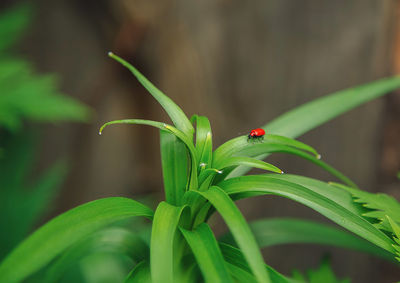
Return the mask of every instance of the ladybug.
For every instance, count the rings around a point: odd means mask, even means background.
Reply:
[[[248,136],[248,140],[256,140],[261,139],[261,140],[263,139],[265,134],[265,130],[261,128],[259,128],[251,130]]]

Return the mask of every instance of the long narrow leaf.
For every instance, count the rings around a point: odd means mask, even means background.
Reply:
[[[221,282],[233,282],[228,272],[225,262],[213,233],[210,228],[206,223],[202,223],[204,224],[199,225],[195,230],[191,231],[181,228],[182,233],[192,250],[206,282],[214,283]]]
[[[304,104],[292,110],[287,112],[268,123],[263,128],[274,134],[281,135],[294,138],[299,136],[360,105],[374,99],[379,97],[400,87],[400,77],[393,77],[391,78],[386,78],[373,82],[359,86],[339,91]]]
[[[260,247],[263,248],[277,245],[288,244],[315,244],[328,245],[366,252],[389,260],[393,260],[393,255],[386,251],[374,245],[367,241],[347,232],[332,226],[312,221],[306,220],[286,218],[272,218],[259,220],[250,223],[250,227]],[[220,241],[229,243],[233,243],[234,240],[231,234],[226,234]]]
[[[145,206],[131,199],[116,197],[93,201],[77,207],[58,216],[40,228],[24,241],[6,257],[0,265],[0,282],[19,282],[39,269],[44,266],[70,246],[94,232],[116,221],[135,216],[144,216],[150,218],[153,216],[152,210]]]
[[[298,184],[305,187],[310,190],[331,200],[339,204],[351,212],[357,215],[361,216],[365,209],[354,203],[353,199],[351,194],[341,189],[331,185],[325,182],[311,178],[297,175],[287,174],[282,175],[270,175],[271,178],[282,180]]]
[[[257,157],[261,154],[268,153],[285,153],[295,155],[307,160],[313,163],[322,168],[336,177],[340,180],[352,187],[357,187],[350,179],[340,172],[321,160],[316,157],[294,147],[288,146],[284,144],[270,143],[268,141],[263,143],[246,143],[242,142],[238,143],[238,148],[229,150],[229,154],[225,150],[220,158],[215,157],[215,161],[213,165],[216,168],[218,168],[224,164],[225,160],[229,158],[229,156],[233,155],[253,157]]]
[[[212,204],[221,215],[232,233],[238,245],[242,251],[252,271],[259,282],[271,282],[264,267],[264,262],[258,246],[244,217],[234,203],[226,193],[217,187],[211,187],[208,191],[202,192],[196,192],[212,203]]]
[[[161,202],[157,208],[155,213],[152,227],[150,251],[150,256],[151,276],[153,282],[157,282],[174,283],[174,240],[178,224],[181,220],[181,216],[185,208],[186,207],[179,207],[173,206],[165,202]]]
[[[246,166],[254,168],[257,168],[277,173],[282,174],[283,172],[282,170],[275,166],[269,163],[259,160],[253,158],[245,157],[229,157],[231,158],[226,158],[222,163],[220,169],[227,168],[225,167],[237,166],[241,165],[242,166]]]
[[[304,186],[294,183],[278,179],[268,175],[261,175],[257,176],[246,176],[229,179],[219,184],[227,193],[233,195],[238,194],[238,198],[260,195],[269,194],[279,195],[303,204],[315,210],[331,220],[356,234],[361,237],[390,252],[393,252],[392,241],[383,233],[377,229],[370,223],[358,215],[348,210],[341,205],[311,190]]]
[[[212,135],[210,123],[207,117],[197,115],[193,115],[192,121],[196,122],[196,147],[199,163],[204,165],[200,168],[206,168],[211,166],[212,158]]]
[[[174,103],[171,99],[164,94],[147,79],[134,67],[129,63],[111,52],[109,52],[109,56],[130,70],[132,73],[138,80],[161,105],[167,113],[173,122],[176,127],[180,130],[192,141],[193,139],[194,128],[187,117],[179,106]]]
[[[263,153],[269,153],[262,150],[266,148],[270,145],[280,145],[289,147],[310,153],[311,154],[318,158],[320,156],[314,148],[301,142],[290,138],[275,135],[267,134],[262,141],[254,141],[248,140],[247,136],[241,136],[230,140],[226,142],[217,148],[214,153],[214,159],[213,164],[216,169],[219,163],[228,157],[232,156],[236,156],[240,153],[241,154],[248,152],[253,152],[253,156],[257,156]]]

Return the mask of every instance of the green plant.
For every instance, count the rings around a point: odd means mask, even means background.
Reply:
[[[126,282],[257,282],[339,282],[325,261],[317,271],[309,272],[307,278],[297,272],[290,278],[281,274],[264,262],[259,248],[277,244],[292,243],[316,243],[339,246],[368,252],[392,261],[400,252],[399,203],[387,196],[368,194],[359,190],[351,180],[321,160],[316,150],[294,138],[359,105],[400,87],[400,77],[388,78],[362,86],[338,92],[303,105],[283,115],[264,126],[268,133],[263,141],[248,141],[247,136],[240,136],[223,144],[213,151],[211,127],[207,117],[195,115],[189,120],[179,107],[152,84],[137,70],[124,60],[111,53],[111,57],[127,67],[168,113],[175,126],[153,121],[134,119],[109,122],[101,127],[100,134],[106,126],[113,124],[139,124],[152,126],[160,129],[162,165],[164,181],[165,199],[157,207],[155,211],[131,199],[114,197],[92,201],[58,216],[37,230],[8,255],[0,265],[0,282],[20,282],[40,270],[41,281],[53,282],[63,276],[67,266],[105,245],[103,233],[113,235],[106,245],[114,252],[129,256],[132,270],[126,276]],[[235,204],[236,200],[254,196],[271,194],[285,197],[306,205],[352,233],[346,232],[335,227],[297,219],[267,219],[248,224]],[[284,174],[278,167],[260,160],[275,151],[296,155],[310,161],[329,172],[344,184],[327,183],[306,177]],[[148,225],[141,223],[137,233],[125,228],[121,230],[101,230],[111,224],[135,216],[144,217],[151,221],[151,234]],[[229,227],[230,233],[217,240],[207,222],[210,216],[217,211]],[[273,173],[243,176],[250,167],[260,168]],[[382,206],[388,199],[391,206],[390,210]]]
[[[35,73],[30,63],[9,50],[19,39],[31,21],[32,7],[25,4],[13,7],[0,16],[0,150],[0,232],[0,260],[8,253],[21,241],[25,238],[49,207],[66,173],[66,163],[60,160],[41,176],[37,177],[33,181],[30,177],[35,160],[34,153],[39,135],[33,128],[32,122],[77,121],[86,121],[90,112],[87,107],[76,101],[59,93],[54,75],[39,75]]]

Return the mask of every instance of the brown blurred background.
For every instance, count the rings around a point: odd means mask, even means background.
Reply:
[[[106,196],[120,196],[139,197],[150,193],[161,199],[162,183],[157,129],[139,126],[117,126],[108,128],[102,137],[98,135],[99,126],[106,121],[123,118],[143,118],[168,122],[164,112],[152,97],[146,93],[127,70],[107,57],[107,52],[112,51],[130,61],[185,110],[189,116],[195,113],[208,116],[212,124],[215,145],[264,124],[281,113],[314,98],[348,87],[364,83],[400,72],[400,2],[393,0],[342,0],[328,1],[308,0],[298,1],[278,0],[256,1],[220,0],[157,0],[37,0],[35,21],[19,49],[24,56],[33,61],[40,71],[59,73],[63,91],[91,106],[97,112],[91,124],[81,125],[75,124],[46,126],[45,137],[40,147],[40,169],[63,155],[69,158],[71,171],[52,213],[59,213],[84,202]],[[386,192],[400,199],[400,186],[395,174],[400,170],[400,95],[397,93],[367,104],[299,138],[318,149],[324,160],[348,175],[365,190]],[[304,269],[316,266],[322,254],[327,251],[333,252],[332,259],[334,268],[340,277],[349,276],[356,282],[391,282],[399,280],[400,274],[397,267],[360,253],[322,247],[292,246],[270,248],[265,254],[267,262],[282,272],[288,273],[294,268]],[[240,206],[248,219],[273,216],[296,216],[323,220],[316,213],[293,202],[275,197],[264,197],[241,202]],[[278,156],[271,159],[287,172],[328,180],[332,179],[316,167],[294,157]],[[219,233],[224,229],[219,219],[213,219]],[[19,1],[2,0],[2,8]]]

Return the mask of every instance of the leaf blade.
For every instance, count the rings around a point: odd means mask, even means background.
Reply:
[[[236,166],[244,166],[261,169],[281,174],[283,173],[283,171],[277,167],[271,164],[257,159],[246,157],[232,157],[224,160],[220,168],[221,169],[223,169],[227,167]]]
[[[234,236],[236,241],[243,252],[245,257],[248,262],[251,269],[259,282],[270,282],[269,276],[264,268],[264,261],[256,242],[246,221],[241,213],[234,203],[226,193],[219,188],[215,186],[204,192],[196,192],[212,203],[212,204],[221,215]]]
[[[214,163],[215,168],[218,168],[222,166],[224,162],[232,156],[241,156],[254,157],[258,159],[259,156],[263,154],[278,153],[285,153],[298,156],[313,163],[322,168],[340,180],[352,187],[357,187],[355,183],[351,181],[348,177],[318,158],[294,147],[287,145],[283,143],[274,143],[277,141],[273,140],[269,141],[268,136],[265,138],[265,142],[259,143],[249,143],[242,138],[232,140],[220,147],[220,151],[216,150],[215,154]]]
[[[365,191],[357,189],[352,188],[341,184],[331,183],[330,184],[337,188],[339,188],[348,192],[352,195],[354,202],[362,205],[366,210],[361,212],[361,215],[370,218],[374,218],[379,222],[374,224],[380,229],[392,232],[391,226],[388,221],[387,216],[388,216],[398,223],[400,223],[400,203],[394,198],[386,194],[382,193],[372,193]]]
[[[367,221],[355,213],[348,210],[339,204],[301,185],[294,183],[278,179],[268,175],[259,175],[257,176],[246,176],[229,179],[219,184],[223,190],[229,194],[238,194],[239,197],[244,197],[269,194],[279,195],[301,203],[315,210],[336,223],[363,238],[388,251],[393,253],[392,241],[384,234]]]
[[[196,122],[196,148],[198,156],[199,163],[205,165],[201,168],[209,168],[212,163],[212,135],[211,126],[209,121],[207,117],[204,116],[194,115],[193,114],[192,121]]]
[[[162,201],[157,208],[154,217],[151,234],[150,257],[150,266],[152,282],[161,282],[174,283],[174,259],[173,255],[174,251],[174,241],[175,235],[180,219],[185,207],[177,207]]]
[[[216,166],[223,160],[228,157],[234,156],[245,153],[249,151],[253,152],[253,156],[257,156],[261,154],[255,151],[257,150],[263,153],[261,149],[266,147],[270,145],[279,145],[288,147],[296,149],[310,153],[317,157],[319,156],[318,152],[310,146],[299,141],[291,138],[271,134],[267,134],[261,142],[255,142],[249,141],[246,136],[241,136],[230,140],[226,142],[217,148],[214,153],[214,158],[213,165]]]
[[[3,260],[0,265],[0,281],[7,282],[19,282],[49,262],[68,247],[85,237],[113,222],[135,216],[143,216],[151,218],[153,214],[151,209],[131,199],[116,197],[97,200],[87,203],[70,210],[56,217],[44,225],[40,228],[24,241]]]
[[[139,262],[143,260],[148,260],[148,253],[149,249],[147,243],[137,235],[127,229],[116,227],[111,227],[109,228],[103,229],[84,239],[71,247],[59,257],[50,264],[46,269],[44,278],[41,278],[41,282],[46,283],[59,282],[70,266],[84,258],[100,252],[110,252],[127,256],[135,262]]]
[[[264,248],[277,245],[288,244],[313,244],[328,245],[355,250],[372,254],[392,261],[394,256],[386,251],[373,245],[369,242],[345,231],[337,229],[336,227],[308,220],[289,218],[268,218],[251,222],[250,227],[260,247]],[[219,239],[223,242],[232,243],[233,240],[232,235],[228,234]]]
[[[400,77],[396,77],[386,78],[362,85],[339,91],[304,104],[296,108],[285,113],[263,126],[270,132],[274,134],[295,138],[324,123],[360,105],[383,95],[400,87]]]

